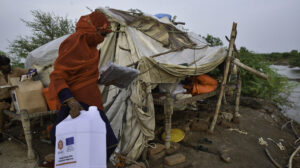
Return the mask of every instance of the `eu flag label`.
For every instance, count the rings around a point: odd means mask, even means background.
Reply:
[[[66,138],[66,145],[68,146],[69,145],[73,145],[74,143],[74,137],[68,137],[70,138]]]

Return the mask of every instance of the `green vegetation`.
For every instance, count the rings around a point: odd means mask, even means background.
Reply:
[[[287,78],[281,76],[276,72],[270,68],[270,62],[265,58],[263,54],[258,54],[248,51],[245,47],[241,47],[239,53],[240,59],[243,63],[247,65],[268,75],[270,80],[263,79],[251,73],[244,70],[241,71],[242,79],[242,94],[248,96],[262,98],[270,100],[277,103],[281,105],[288,105],[288,99],[287,99],[290,94],[292,87]]]
[[[0,50],[0,54],[2,55],[6,55],[6,53],[5,52]]]
[[[27,57],[28,53],[32,51],[40,46],[49,42],[66,34],[72,34],[75,30],[74,22],[66,18],[60,17],[53,14],[44,12],[37,10],[31,11],[33,17],[34,17],[33,21],[27,21],[21,18],[21,21],[25,23],[27,27],[31,29],[33,35],[29,36],[18,36],[14,41],[10,42],[9,47],[9,52],[12,61],[12,65],[17,66],[24,66],[21,60]]]
[[[292,50],[290,53],[290,55],[289,64],[293,66],[297,66],[300,67],[300,53],[296,50]]]
[[[212,46],[222,46],[223,44],[223,43],[220,39],[220,38],[212,36],[213,35],[207,34],[207,36],[206,37],[202,37]]]
[[[281,53],[276,52],[268,54],[262,54],[265,58],[273,63],[278,64],[287,64],[293,66],[299,66],[300,68],[300,53],[296,50],[292,50],[291,52],[287,52]]]
[[[216,37],[212,36],[214,35],[207,34],[205,38],[205,36],[198,35],[201,37],[205,39],[207,43],[211,46],[222,46],[223,44],[222,40],[220,38]]]

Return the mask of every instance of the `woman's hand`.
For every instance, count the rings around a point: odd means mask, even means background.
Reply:
[[[69,113],[73,119],[74,118],[75,118],[80,115],[80,111],[84,109],[83,108],[78,101],[74,98],[71,98],[66,101],[66,102],[68,106],[70,109]]]

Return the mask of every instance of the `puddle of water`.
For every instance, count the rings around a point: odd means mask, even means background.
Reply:
[[[293,119],[299,123],[300,123],[300,84],[298,81],[299,85],[296,86],[291,93],[291,94],[288,99],[293,103],[293,107],[291,108],[283,108],[285,115],[290,118]],[[271,65],[271,68],[277,71],[280,75],[285,76],[292,80],[300,80],[300,67],[295,67],[291,68],[287,66],[281,65]],[[290,82],[294,82],[296,81],[292,81]]]
[[[290,79],[294,79],[292,80],[299,79],[300,79],[300,67],[295,67],[291,68],[287,66],[283,65],[271,65],[270,67],[278,72],[280,75],[288,77]]]

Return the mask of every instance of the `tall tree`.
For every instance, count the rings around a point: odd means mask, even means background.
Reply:
[[[72,34],[75,30],[75,21],[70,20],[65,17],[56,16],[55,14],[47,12],[43,12],[39,10],[32,10],[31,13],[33,17],[33,21],[29,21],[22,19],[21,20],[26,26],[30,28],[32,32],[32,36],[18,36],[14,41],[10,42],[9,47],[9,52],[12,56],[13,62],[19,62],[23,59],[27,57],[28,53],[42,45],[47,43],[66,34]]]

